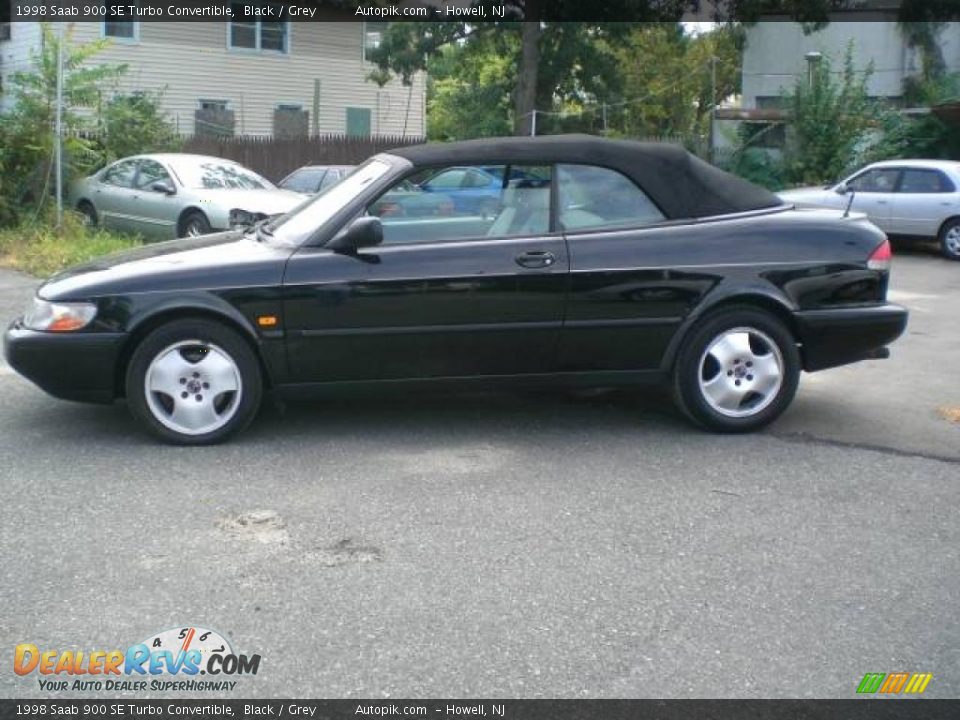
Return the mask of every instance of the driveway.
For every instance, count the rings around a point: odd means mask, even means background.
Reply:
[[[695,431],[678,419],[662,393],[383,396],[266,408],[249,433],[225,447],[192,449],[159,446],[133,428],[124,408],[74,405],[50,399],[11,372],[0,369],[0,467],[2,568],[0,642],[8,664],[17,642],[59,649],[122,649],[167,628],[194,624],[223,632],[239,652],[263,655],[259,675],[240,678],[230,697],[851,697],[865,672],[933,672],[926,696],[960,695],[960,630],[954,604],[960,593],[960,426],[943,418],[937,409],[960,406],[955,358],[960,357],[960,267],[918,250],[895,258],[892,297],[912,308],[910,328],[889,359],[804,377],[795,406],[767,433],[724,438]],[[0,317],[10,318],[28,298],[34,281],[0,270]],[[37,679],[0,674],[0,696],[38,697]]]

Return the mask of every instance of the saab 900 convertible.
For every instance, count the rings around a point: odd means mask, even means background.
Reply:
[[[711,431],[734,432],[758,429],[782,414],[795,394],[800,373],[888,355],[887,345],[905,330],[907,312],[886,302],[891,255],[886,236],[862,216],[827,210],[796,210],[768,192],[706,164],[678,147],[576,136],[495,139],[409,147],[374,156],[342,180],[284,216],[259,223],[255,228],[146,246],[67,270],[44,283],[23,317],[14,321],[5,337],[6,357],[16,370],[56,397],[106,403],[122,397],[143,425],[165,440],[186,444],[213,443],[239,431],[253,419],[265,391],[293,393],[335,385],[493,382],[613,385],[651,381],[670,382],[682,413]],[[494,213],[457,206],[442,215],[381,214],[383,196],[452,168],[469,173],[473,167],[501,180]]]

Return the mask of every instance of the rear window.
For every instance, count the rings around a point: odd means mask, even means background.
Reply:
[[[561,229],[570,231],[644,226],[664,221],[665,217],[647,195],[629,179],[617,171],[597,166],[579,165],[557,165],[558,187],[558,218]]]

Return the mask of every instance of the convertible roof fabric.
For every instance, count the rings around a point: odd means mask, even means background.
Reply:
[[[608,139],[585,135],[553,135],[555,136],[489,138],[449,143],[420,144],[391,150],[389,154],[404,158],[417,166],[506,164],[521,163],[537,165],[559,163],[601,166],[616,170],[629,177],[647,193],[669,219],[697,218],[776,207],[784,204],[778,197],[766,190],[708,164],[676,145]]]

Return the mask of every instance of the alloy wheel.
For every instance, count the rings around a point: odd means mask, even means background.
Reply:
[[[710,407],[722,415],[733,418],[741,418],[755,415],[767,407],[775,400],[783,385],[785,369],[782,353],[777,345],[769,336],[752,327],[737,327],[722,332],[709,343],[699,362],[699,386],[704,399]]]
[[[198,340],[187,340],[173,344],[158,353],[148,367],[144,380],[144,390],[148,407],[156,420],[169,429],[187,435],[200,435],[216,431],[226,425],[236,413],[240,403],[243,389],[240,371],[232,357],[218,346]]]
[[[956,225],[947,231],[944,240],[945,247],[950,254],[956,256],[960,256],[960,225]]]

